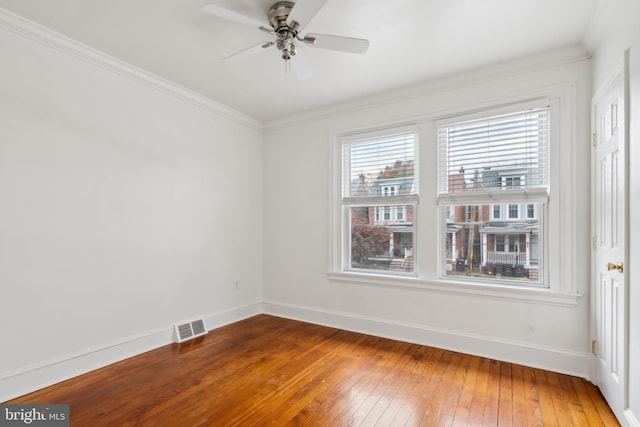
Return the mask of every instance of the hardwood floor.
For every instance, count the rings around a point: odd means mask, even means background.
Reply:
[[[19,398],[7,403],[70,403],[71,426],[251,426],[255,425],[366,426],[610,426],[619,425],[596,387],[583,379],[468,355],[264,315],[260,315],[214,330],[204,337],[181,344],[172,344]]]

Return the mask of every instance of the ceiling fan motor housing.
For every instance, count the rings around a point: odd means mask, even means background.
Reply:
[[[282,57],[285,61],[291,59],[292,56],[296,54],[295,42],[296,36],[297,38],[299,24],[294,21],[289,25],[286,20],[295,4],[289,1],[281,1],[272,5],[269,11],[268,16],[269,22],[277,35],[276,47],[282,52]]]
[[[268,16],[269,22],[275,32],[279,34],[283,32],[286,33],[292,31],[297,33],[297,28],[291,28],[287,23],[287,19],[295,3],[288,1],[281,1],[272,5],[269,11]]]

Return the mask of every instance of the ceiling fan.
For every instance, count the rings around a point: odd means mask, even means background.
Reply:
[[[285,63],[285,69],[291,67],[299,79],[308,79],[311,75],[311,71],[299,48],[300,44],[313,47],[358,54],[364,54],[368,50],[369,41],[364,39],[322,34],[311,33],[301,36],[300,31],[307,25],[326,3],[328,0],[297,0],[295,3],[291,1],[278,1],[271,6],[266,17],[260,18],[247,13],[238,12],[223,6],[213,3],[205,3],[201,8],[203,12],[223,18],[234,22],[256,26],[261,30],[275,37],[274,40],[263,42],[226,57],[222,61],[231,62],[252,55],[272,46],[276,47]],[[267,21],[271,28],[264,26]]]

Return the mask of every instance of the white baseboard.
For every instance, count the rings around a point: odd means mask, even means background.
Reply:
[[[488,336],[483,336],[429,328],[420,325],[392,322],[387,320],[356,316],[346,313],[331,312],[308,307],[289,305],[273,302],[263,302],[264,313],[273,315],[347,330],[387,338],[440,348],[551,371],[589,379],[588,354],[506,340]]]
[[[626,409],[624,412],[624,418],[627,423],[628,423],[629,427],[640,427],[640,421],[630,409]]]
[[[48,361],[16,371],[0,374],[0,402],[6,401],[77,376],[169,344],[175,341],[173,324],[169,326],[126,338],[122,340],[86,350],[57,359]],[[262,313],[262,303],[257,303],[240,307],[204,316],[208,331]]]
[[[205,322],[208,331],[257,315],[263,313],[262,303],[259,302],[212,314],[205,317]]]
[[[262,313],[398,340],[436,347],[581,377],[588,378],[588,355],[574,352],[499,339],[493,337],[459,333],[454,331],[440,330],[412,324],[407,324],[372,318],[272,302],[265,302],[244,306],[204,316],[207,329],[211,330]],[[54,384],[174,342],[173,325],[169,326],[64,357],[0,376],[0,403]],[[625,414],[631,426],[640,427],[632,413],[628,410]]]

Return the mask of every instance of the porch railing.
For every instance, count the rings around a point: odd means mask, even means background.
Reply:
[[[497,264],[497,263],[504,264],[526,264],[526,254],[523,252],[488,252],[487,257],[487,262]]]

